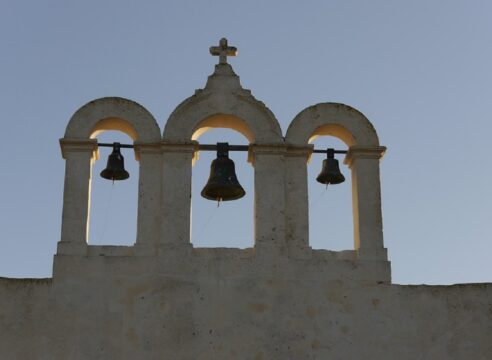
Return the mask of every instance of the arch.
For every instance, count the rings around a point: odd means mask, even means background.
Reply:
[[[195,139],[209,128],[228,128],[237,131],[247,138],[249,142],[256,145],[249,151],[254,162],[254,229],[255,247],[259,246],[270,249],[273,243],[283,243],[284,224],[283,214],[285,193],[283,187],[283,171],[276,172],[271,176],[266,176],[272,169],[281,166],[284,148],[284,139],[278,122],[271,111],[261,102],[256,100],[249,91],[240,88],[238,80],[233,78],[233,86],[224,79],[217,79],[222,74],[215,74],[210,77],[206,88],[198,91],[179,105],[169,117],[163,132],[163,160],[161,210],[161,229],[162,243],[186,247],[190,246],[192,158],[197,149]],[[167,171],[166,166],[170,167],[173,171]],[[180,178],[179,182],[174,180]]]
[[[273,114],[266,106],[249,95],[234,93],[200,93],[189,98],[179,105],[170,116],[166,124],[163,134],[163,140],[169,142],[186,143],[200,135],[199,129],[209,127],[220,127],[233,129],[243,134],[251,143],[262,144],[278,144],[284,142],[280,126]]]
[[[317,136],[326,135],[334,136],[345,142],[349,147],[354,145],[363,146],[379,146],[379,140],[376,132],[370,121],[361,113],[357,110],[349,106],[338,103],[320,103],[302,110],[294,119],[291,123],[287,131],[286,138],[287,143],[298,145],[306,145]]]
[[[370,121],[361,113],[355,109],[343,104],[335,103],[320,103],[307,108],[300,112],[294,119],[287,130],[286,141],[294,150],[297,146],[297,151],[293,151],[289,157],[286,169],[287,183],[286,201],[287,205],[286,212],[289,247],[293,249],[309,248],[309,207],[307,193],[308,189],[307,180],[306,161],[311,153],[312,147],[306,145],[317,136],[326,135],[334,136],[345,142],[349,149],[344,162],[350,167],[352,182],[352,202],[354,238],[354,248],[358,259],[387,261],[387,255],[383,241],[380,186],[379,162],[386,148],[379,145],[379,140],[376,132]],[[299,209],[304,210],[299,217]]]
[[[118,130],[123,132],[130,136],[134,141],[138,141],[144,143],[157,143],[161,141],[160,128],[151,113],[138,103],[124,98],[116,97],[104,97],[92,101],[86,104],[74,113],[69,122],[66,129],[65,134],[65,139],[87,139],[95,137],[99,133],[106,130]]]
[[[236,131],[243,135],[250,143],[254,143],[254,136],[251,130],[246,123],[246,122],[239,118],[231,115],[221,114],[216,114],[204,119],[198,123],[196,128],[195,128],[192,136],[192,140],[198,140],[198,138],[206,132],[211,129],[218,128],[222,128],[231,129]]]
[[[90,209],[92,170],[93,162],[98,156],[97,140],[93,138],[102,131],[111,130],[121,131],[129,136],[136,142],[135,151],[136,158],[139,162],[138,185],[137,232],[136,244],[140,252],[151,251],[152,246],[157,242],[159,229],[158,214],[160,207],[159,201],[160,189],[159,181],[162,167],[160,149],[161,136],[159,127],[154,118],[145,108],[137,103],[127,99],[116,97],[105,97],[87,103],[74,113],[67,126],[64,138],[60,139],[63,155],[66,161],[66,165],[63,210],[62,234],[58,249],[59,253],[72,253],[83,254],[87,253],[88,229],[90,218]]]

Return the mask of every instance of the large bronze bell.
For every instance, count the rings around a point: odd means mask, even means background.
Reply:
[[[124,165],[124,158],[120,151],[120,143],[116,142],[113,145],[113,149],[112,153],[108,156],[107,167],[99,174],[102,178],[114,181],[117,180],[124,180],[129,178],[129,173],[125,170]]]
[[[334,149],[327,149],[327,159],[323,160],[322,170],[316,179],[319,182],[326,185],[331,184],[339,184],[345,181],[345,178],[341,172],[340,172],[338,160],[334,158]]]
[[[236,176],[234,163],[228,156],[228,143],[217,143],[217,158],[212,161],[210,175],[207,183],[201,192],[201,196],[207,199],[217,201],[226,201],[239,199],[245,195],[245,191],[239,183]]]

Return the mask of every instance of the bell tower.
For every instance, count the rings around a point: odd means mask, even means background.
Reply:
[[[137,229],[136,243],[131,247],[111,247],[111,254],[131,254],[135,256],[168,256],[176,251],[183,256],[193,256],[193,246],[190,239],[191,215],[191,168],[199,151],[213,150],[219,152],[208,184],[202,193],[204,197],[215,201],[237,199],[245,194],[235,176],[234,165],[227,155],[229,149],[248,151],[248,161],[254,166],[254,241],[253,256],[308,259],[321,254],[328,255],[334,262],[338,259],[364,262],[365,266],[375,265],[374,279],[390,282],[390,272],[383,240],[379,172],[379,162],[385,152],[372,125],[364,115],[349,106],[335,103],[322,103],[310,106],[300,112],[291,123],[284,138],[279,124],[273,113],[248,90],[244,89],[226,57],[237,55],[237,48],[228,45],[227,39],[222,38],[218,46],[210,46],[210,54],[219,57],[219,61],[204,87],[182,102],[172,113],[166,123],[162,136],[154,117],[140,105],[123,98],[104,98],[95,100],[85,105],[74,114],[60,143],[66,164],[62,233],[57,255],[88,256],[92,253],[105,254],[107,248],[90,244],[88,237],[90,193],[93,163],[98,157],[97,133],[107,130],[118,130],[126,133],[134,140],[133,144],[115,145],[103,177],[114,180],[115,176],[111,166],[118,166],[119,146],[134,147],[136,159],[140,162]],[[326,154],[325,167],[318,178],[319,182],[335,184],[345,180],[339,171],[335,153],[347,153],[344,162],[351,170],[354,230],[354,248],[341,252],[313,251],[309,245],[309,215],[306,166],[311,156],[321,156],[317,153]],[[250,141],[248,146],[201,144],[196,139],[209,128],[230,128],[242,134]],[[336,136],[348,146],[348,151],[316,149],[309,142],[317,136]],[[231,179],[232,189],[224,189],[226,179]],[[223,170],[232,175],[224,176]]]

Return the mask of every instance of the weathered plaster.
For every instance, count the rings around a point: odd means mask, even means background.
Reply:
[[[306,359],[490,359],[492,352],[492,284],[476,284],[445,286],[403,286],[364,280],[366,273],[374,271],[370,264],[332,258],[328,252],[317,251],[313,258],[304,260],[280,259],[257,259],[250,250],[220,249],[196,249],[187,257],[145,257],[103,256],[78,257],[60,256],[55,260],[56,272],[65,274],[54,279],[37,281],[5,279],[0,280],[0,322],[1,326],[0,351],[6,359],[66,360],[95,359]]]

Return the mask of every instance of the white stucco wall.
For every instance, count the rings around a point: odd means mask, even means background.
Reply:
[[[349,359],[463,359],[484,360],[492,358],[492,284],[472,284],[448,286],[408,286],[394,285],[367,278],[364,274],[378,272],[369,262],[335,259],[332,252],[317,250],[311,259],[295,260],[282,257],[271,258],[255,256],[252,250],[218,249],[196,249],[188,255],[170,254],[166,257],[74,256],[56,256],[54,279],[28,280],[0,279],[0,351],[2,359],[31,360],[124,359],[250,359],[254,360]]]

